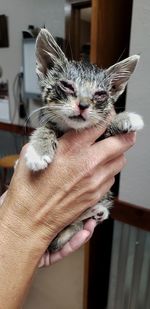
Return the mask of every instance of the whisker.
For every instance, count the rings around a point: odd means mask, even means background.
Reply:
[[[48,109],[50,107],[46,106],[44,106],[39,108],[38,108],[30,113],[30,114],[25,121],[25,125],[27,125],[28,122],[34,114],[42,110]]]

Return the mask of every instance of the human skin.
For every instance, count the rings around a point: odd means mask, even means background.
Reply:
[[[96,225],[96,221],[93,219],[88,219],[85,223],[82,230],[81,230],[74,235],[63,247],[63,248],[56,252],[52,253],[50,253],[47,249],[41,258],[38,265],[39,268],[43,267],[47,267],[59,261],[65,257],[66,256],[72,253],[78,249],[86,243],[92,236]],[[2,205],[7,193],[7,190],[0,198],[0,206]]]
[[[10,185],[0,210],[0,279],[0,308],[15,309],[21,307],[25,298],[27,291],[31,284],[32,278],[41,257],[43,255],[49,244],[62,229],[76,219],[83,211],[97,203],[110,188],[114,182],[114,176],[119,173],[125,164],[124,152],[128,150],[135,142],[135,135],[130,133],[125,135],[113,137],[94,143],[97,138],[103,133],[102,129],[91,128],[79,133],[73,132],[68,132],[60,139],[57,152],[53,163],[45,170],[41,172],[35,173],[30,172],[26,167],[24,158],[25,148],[22,150],[21,156]]]

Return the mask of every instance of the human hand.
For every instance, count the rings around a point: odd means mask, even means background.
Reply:
[[[65,257],[72,253],[78,249],[86,243],[92,236],[96,225],[96,221],[93,219],[89,219],[84,225],[83,230],[80,231],[76,233],[69,242],[66,243],[62,249],[57,252],[53,253],[50,253],[47,249],[46,251],[42,256],[39,262],[38,268],[49,266],[61,260]],[[7,190],[0,198],[0,206],[1,206],[6,196],[7,192]]]
[[[121,170],[125,163],[124,157],[123,153],[133,145],[135,141],[135,134],[127,134],[123,136],[115,136],[99,142],[94,143],[97,138],[103,133],[104,129],[99,130],[95,128],[91,128],[79,133],[73,132],[69,132],[60,139],[58,149],[54,161],[45,171],[38,173],[32,173],[26,168],[24,158],[24,149],[10,185],[3,209],[4,214],[3,219],[4,224],[14,231],[24,242],[30,240],[39,251],[39,259],[55,236],[66,226],[76,219],[83,211],[97,203],[110,188],[114,182],[114,176]]]
[[[96,221],[92,219],[89,219],[84,225],[83,230],[80,231],[76,233],[69,242],[66,243],[62,249],[57,252],[53,253],[50,253],[47,249],[46,251],[42,256],[39,262],[38,266],[39,268],[43,267],[47,267],[61,260],[65,257],[77,250],[81,247],[88,241],[89,241],[93,234],[94,230],[96,226]],[[6,196],[7,192],[7,190],[0,198],[0,206],[1,206]]]

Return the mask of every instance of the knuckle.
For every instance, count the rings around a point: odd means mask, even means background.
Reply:
[[[117,158],[114,166],[112,174],[113,176],[119,173],[123,168],[126,164],[126,159],[124,155],[120,155],[122,156],[119,156],[119,158]]]
[[[94,169],[95,165],[94,160],[93,160],[90,158],[86,158],[86,160],[84,160],[84,165],[83,170],[84,168],[86,177],[92,178],[93,177]]]
[[[88,169],[88,171],[86,168],[86,177],[89,179],[90,183],[93,176],[93,172],[92,169]]]
[[[125,166],[127,162],[127,161],[124,155],[123,155],[121,159],[120,168],[121,171]]]
[[[96,178],[95,177],[91,177],[89,181],[89,192],[94,192],[96,189],[98,185],[98,182]]]
[[[95,190],[97,191],[93,192],[93,194],[91,194],[91,203],[96,204],[100,199],[100,195],[99,190]]]
[[[26,144],[22,147],[20,155],[23,156],[24,156],[26,152],[29,145],[29,143]]]
[[[112,177],[110,183],[111,183],[111,187],[115,182],[115,177]]]
[[[106,188],[106,192],[108,192],[114,184],[115,182],[115,177],[111,177],[107,183]]]
[[[124,155],[124,154],[120,156],[119,159],[119,167],[122,168],[124,167],[126,163],[126,159]]]

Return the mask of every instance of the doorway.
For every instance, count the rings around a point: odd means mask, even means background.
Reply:
[[[81,60],[86,60],[90,61],[91,31],[91,20],[92,12],[91,14],[92,6],[92,2],[88,0],[82,1],[73,1],[67,0],[66,3],[65,9],[66,17],[66,53],[69,59],[73,59],[78,61]]]
[[[69,59],[79,60],[84,59],[96,64],[101,67],[105,68],[127,57],[129,53],[130,32],[132,12],[132,0],[128,0],[125,4],[124,0],[109,1],[101,0],[82,1],[76,0],[67,0],[65,9],[66,15],[66,35],[67,47],[66,52]],[[112,238],[114,226],[114,222],[111,218],[97,227],[91,240],[88,246],[85,246],[84,285],[84,309],[106,309],[108,300],[108,293],[112,245]],[[123,111],[125,108],[125,104],[126,92],[118,101],[115,107],[117,112]],[[115,196],[117,196],[119,191],[119,176],[117,176],[115,184],[112,189]],[[88,26],[86,26],[87,32],[82,26],[82,22],[84,19],[84,24],[88,17]]]

